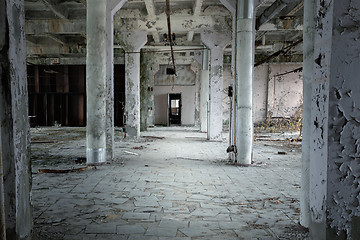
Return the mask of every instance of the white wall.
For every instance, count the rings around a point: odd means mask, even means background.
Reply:
[[[167,117],[168,97],[167,97],[169,93],[181,93],[182,100],[181,119],[182,125],[195,125],[195,86],[155,86],[154,89],[155,111],[155,124],[160,125],[167,125]]]

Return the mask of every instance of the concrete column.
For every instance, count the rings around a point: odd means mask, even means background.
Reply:
[[[113,22],[113,18],[112,9],[110,8],[110,4],[107,4],[106,17],[106,32],[107,36],[106,43],[107,47],[106,49],[107,53],[106,72],[106,155],[107,161],[113,161],[114,133],[114,51],[112,46],[114,45],[114,38],[113,31],[114,33]]]
[[[106,1],[100,0],[87,0],[87,45],[86,74],[87,106],[87,164],[90,165],[105,163],[106,159],[106,58]]]
[[[230,87],[231,85],[233,91],[233,95],[230,99],[230,105],[229,138],[229,146],[231,146],[235,145],[236,128],[235,127],[235,119],[236,114],[235,101],[234,93],[236,92],[236,84],[235,86],[236,73],[235,69],[236,67],[236,37],[237,33],[236,31],[237,27],[236,14],[236,0],[220,0],[220,1],[230,12],[232,16],[232,44],[231,67],[231,75]],[[236,156],[234,152],[230,152],[229,155],[229,160],[234,161],[236,160]]]
[[[201,32],[201,41],[209,48],[211,52],[210,63],[211,68],[210,73],[210,88],[209,115],[208,140],[222,141],[223,114],[222,103],[223,81],[223,58],[224,48],[228,45],[231,40],[231,36],[230,32],[218,32],[212,29],[206,29]]]
[[[106,59],[106,155],[107,161],[113,161],[114,133],[114,51],[112,46],[114,45],[114,15],[128,0],[107,0],[106,4],[106,36],[107,34],[106,43],[107,46],[106,51],[107,58]]]
[[[253,95],[254,60],[254,19],[254,0],[244,0],[242,1],[238,0],[237,9],[237,39],[236,62],[237,79],[236,92],[236,138],[235,142],[237,152],[236,155],[236,160],[238,164],[251,164],[252,160],[253,136],[253,132],[252,109],[253,103],[252,99]]]
[[[310,151],[310,236],[314,239],[360,239],[359,225],[360,221],[360,209],[359,204],[360,198],[359,181],[360,166],[359,162],[360,152],[359,142],[360,136],[360,113],[359,109],[360,103],[360,87],[359,82],[360,70],[359,66],[360,32],[359,24],[360,8],[360,2],[349,0],[326,0],[324,1],[316,1],[316,27],[314,50],[314,78],[312,87]]]
[[[207,132],[208,118],[208,114],[209,94],[209,72],[208,67],[209,63],[208,58],[208,50],[206,47],[203,52],[202,68],[200,76],[201,77],[200,90],[200,128],[201,132]]]
[[[310,154],[310,148],[311,144],[310,140],[311,114],[311,104],[312,82],[314,71],[314,48],[315,14],[315,0],[304,0],[304,21],[303,40],[304,38],[303,47],[303,117],[302,140],[302,171],[301,182],[300,209],[301,209],[300,216],[300,224],[308,229],[310,213],[309,215],[309,176]]]
[[[30,138],[28,116],[28,96],[27,85],[26,68],[25,25],[24,2],[20,0],[7,1],[1,0],[0,3],[0,123],[0,157],[2,165],[3,182],[1,188],[3,192],[3,202],[1,205],[2,214],[6,216],[1,218],[1,239],[5,239],[3,229],[6,228],[6,239],[30,239],[32,226],[32,211],[30,199],[31,183],[30,158]]]
[[[147,31],[133,31],[131,32],[123,32],[121,38],[123,48],[125,52],[125,100],[126,98],[125,108],[126,136],[132,138],[140,138],[140,49],[146,44],[147,40]]]
[[[140,56],[140,103],[140,121],[141,131],[146,131],[148,126],[154,126],[154,91],[153,93],[154,85],[154,73],[158,71],[160,65],[156,61],[155,53],[145,53]]]
[[[107,161],[112,161],[114,156],[113,154],[114,142],[114,48],[110,46],[114,46],[114,16],[117,11],[128,1],[126,0],[107,0],[106,11],[106,33],[107,37],[106,42],[107,47],[106,49],[107,53],[106,64],[106,157]]]

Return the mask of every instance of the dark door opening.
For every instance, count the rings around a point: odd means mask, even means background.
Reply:
[[[169,125],[181,125],[181,106],[182,108],[181,99],[181,94],[169,94],[169,104],[168,102],[169,110]]]

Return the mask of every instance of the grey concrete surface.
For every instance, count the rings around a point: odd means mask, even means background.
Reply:
[[[213,142],[206,140],[206,133],[201,133],[195,128],[172,127],[168,128],[156,127],[142,133],[139,140],[123,140],[119,129],[115,133],[114,161],[104,165],[67,173],[40,173],[41,169],[66,170],[86,167],[85,163],[78,164],[75,160],[86,155],[85,134],[85,128],[35,128],[31,130],[32,140],[32,169],[33,175],[32,198],[34,209],[34,239],[154,239],[158,240],[173,239],[189,240],[204,239],[307,239],[307,233],[298,227],[301,165],[301,143],[288,139],[296,138],[298,134],[284,133],[257,133],[254,148],[254,164],[248,168],[230,164],[226,153],[227,141]]]

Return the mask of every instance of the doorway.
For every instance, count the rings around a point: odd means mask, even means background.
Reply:
[[[178,94],[169,94],[168,100],[169,100],[168,104],[169,108],[169,119],[168,123],[169,126],[174,125],[181,125],[181,110],[182,106],[181,101],[181,93],[176,93]]]

